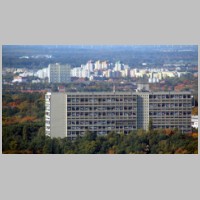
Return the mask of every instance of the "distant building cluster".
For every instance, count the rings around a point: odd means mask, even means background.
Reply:
[[[173,71],[169,71],[167,68],[163,68],[159,69],[155,68],[147,69],[149,68],[143,69],[138,69],[136,68],[132,69],[127,65],[123,64],[122,62],[118,61],[114,64],[107,61],[103,61],[97,60],[99,61],[94,62],[90,60],[85,64],[87,65],[81,65],[81,67],[77,67],[72,69],[71,71],[71,75],[72,77],[85,78],[90,78],[88,79],[93,80],[97,77],[115,78],[126,77],[134,77],[139,78],[139,77],[143,78],[144,76],[148,77],[148,82],[151,83],[155,83],[160,82],[160,80],[164,79],[167,77],[180,77],[183,75],[187,74],[189,72],[178,72],[178,67],[177,70]]]
[[[14,74],[19,74],[15,76],[14,77],[12,82],[15,83],[23,83],[27,82],[27,77],[32,77],[36,78],[32,80],[32,83],[39,83],[46,79],[47,79],[49,83],[67,83],[71,82],[71,66],[67,64],[63,65],[59,64],[60,63],[56,63],[54,64],[48,64],[50,65],[46,68],[41,69],[37,71],[36,72],[32,70],[28,70],[24,68],[12,69],[14,68],[7,69],[6,73],[7,72],[10,72]]]
[[[101,78],[124,78],[128,77],[135,78],[142,78],[146,77],[149,83],[157,83],[166,78],[167,77],[180,77],[184,75],[191,73],[189,72],[180,72],[180,67],[176,67],[174,71],[169,70],[167,67],[159,68],[148,68],[146,63],[143,63],[143,69],[133,68],[119,61],[112,63],[108,61],[99,61],[101,60],[95,61],[89,60],[86,64],[82,64],[80,67],[76,67],[72,68],[67,64],[58,64],[60,63],[51,64],[46,68],[41,69],[37,71],[30,70],[24,69],[7,69],[8,71],[18,75],[18,78],[14,78],[12,82],[23,82],[19,77],[24,77],[33,76],[39,78],[42,82],[42,80],[47,79],[51,83],[67,83],[71,81],[71,77],[83,78],[87,78],[91,81],[94,80],[98,80]],[[39,80],[36,81],[39,82]]]

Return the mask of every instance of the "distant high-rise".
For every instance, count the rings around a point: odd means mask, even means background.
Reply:
[[[114,71],[115,70],[116,71],[120,71],[124,69],[124,65],[119,61],[115,63]]]
[[[71,69],[70,65],[66,64],[65,65],[61,65],[58,63],[54,64],[49,64],[48,68],[49,70],[49,82],[52,83],[69,83],[71,80]]]

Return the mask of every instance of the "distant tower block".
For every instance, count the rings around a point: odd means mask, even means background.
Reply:
[[[61,65],[58,63],[54,64],[49,64],[48,69],[49,67],[49,82],[52,83],[67,83],[71,82],[71,69],[70,65]]]

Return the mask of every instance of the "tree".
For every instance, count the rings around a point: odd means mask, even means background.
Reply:
[[[192,115],[198,115],[198,107],[197,106],[193,108],[192,109]]]
[[[16,140],[13,140],[11,141],[9,146],[11,150],[16,150],[18,146],[18,144]]]
[[[26,143],[28,140],[28,126],[26,125],[23,126],[22,134],[22,138]]]
[[[153,121],[151,117],[149,120],[149,124],[148,129],[149,131],[153,130]]]
[[[93,132],[90,132],[88,129],[85,133],[85,136],[84,136],[86,140],[90,141],[95,140],[96,140],[97,136],[97,134]]]
[[[45,143],[43,149],[43,153],[46,154],[51,154],[52,152],[52,139],[47,137],[45,141]]]

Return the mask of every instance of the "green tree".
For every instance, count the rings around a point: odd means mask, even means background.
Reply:
[[[13,140],[11,141],[9,146],[11,150],[17,150],[18,144],[16,140]]]
[[[89,141],[91,141],[96,140],[97,136],[97,134],[88,130],[85,132],[85,134],[84,138]]]
[[[151,131],[153,130],[153,121],[151,117],[149,120],[149,123],[148,130]]]
[[[22,134],[22,138],[26,143],[28,140],[28,126],[26,125],[23,126]]]
[[[51,154],[52,152],[52,143],[51,138],[49,138],[47,137],[45,141],[45,143],[43,149],[43,153],[46,154]]]

